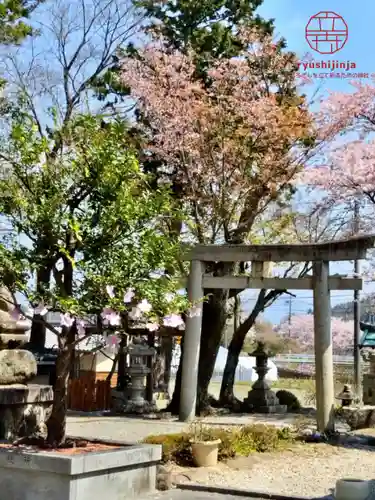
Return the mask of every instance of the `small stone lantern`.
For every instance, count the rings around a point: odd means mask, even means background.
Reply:
[[[255,369],[258,375],[258,380],[253,385],[251,390],[249,391],[248,396],[244,401],[244,406],[247,411],[257,413],[284,413],[288,410],[286,405],[280,405],[279,401],[275,393],[270,388],[265,378],[268,371],[269,371],[268,364],[269,355],[266,350],[265,342],[258,342],[257,347],[254,352],[250,353],[249,356],[254,356],[256,359],[256,365]]]
[[[335,398],[341,400],[341,403],[342,407],[347,407],[351,405],[354,399],[354,396],[351,389],[350,385],[345,384],[343,389],[342,392]]]
[[[129,388],[130,397],[123,411],[126,413],[148,413],[156,410],[156,404],[147,402],[144,397],[145,389],[145,377],[152,371],[147,365],[147,358],[151,357],[155,355],[155,349],[140,343],[133,343],[126,350],[129,355],[130,361],[129,366],[126,370],[130,377],[131,381]]]

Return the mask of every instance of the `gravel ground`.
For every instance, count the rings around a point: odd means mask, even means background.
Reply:
[[[375,452],[368,449],[340,448],[322,444],[299,447],[295,450],[292,450],[268,454],[257,454],[251,457],[235,459],[227,464],[219,464],[218,467],[205,470],[201,469],[189,470],[188,474],[192,482],[213,486],[238,488],[250,491],[259,491],[276,494],[315,498],[330,495],[338,479],[353,478],[372,481],[375,477]]]

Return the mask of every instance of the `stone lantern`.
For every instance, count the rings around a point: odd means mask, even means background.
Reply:
[[[254,352],[250,353],[249,356],[254,356],[256,359],[256,365],[255,370],[258,375],[258,380],[253,384],[252,388],[249,392],[247,397],[244,401],[244,407],[245,411],[257,413],[284,413],[288,410],[286,405],[280,405],[279,401],[275,393],[270,388],[265,378],[267,373],[269,370],[268,363],[269,355],[266,350],[265,342],[258,342],[257,347]]]
[[[345,384],[341,393],[337,395],[336,399],[342,400],[341,401],[341,403],[342,407],[349,406],[351,405],[354,399],[354,396],[352,391],[350,385]]]
[[[129,367],[125,370],[130,377],[131,381],[128,388],[129,394],[129,398],[122,411],[126,413],[149,413],[157,410],[156,403],[152,402],[146,401],[144,396],[146,387],[145,384],[145,377],[151,373],[151,368],[148,367],[148,358],[155,356],[155,349],[138,342],[132,344],[125,350],[129,355]]]

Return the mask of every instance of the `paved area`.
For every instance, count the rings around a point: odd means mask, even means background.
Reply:
[[[189,430],[189,425],[178,421],[177,419],[165,420],[155,420],[117,416],[101,416],[100,414],[88,416],[72,413],[68,416],[67,423],[67,435],[83,437],[99,437],[103,439],[117,439],[132,442],[140,441],[152,434],[154,435],[176,433]],[[257,423],[271,424],[280,427],[291,426],[299,416],[290,414],[284,415],[253,415],[245,414],[243,415],[235,415],[208,417],[201,419],[205,424],[221,426],[246,425]]]

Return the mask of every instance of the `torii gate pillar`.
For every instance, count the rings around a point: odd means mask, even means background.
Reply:
[[[317,408],[317,427],[320,432],[334,431],[334,393],[333,360],[333,349],[331,329],[331,310],[329,284],[329,261],[318,261],[313,263],[314,289],[313,288],[314,311],[314,335],[315,357],[316,400]]]
[[[188,280],[188,298],[191,303],[195,304],[194,313],[186,318],[186,324],[183,345],[183,357],[179,417],[180,421],[187,422],[191,421],[195,418],[196,412],[196,403],[200,349],[201,331],[203,299],[204,295],[203,284],[204,264],[198,260],[192,260],[190,264],[190,272]]]

